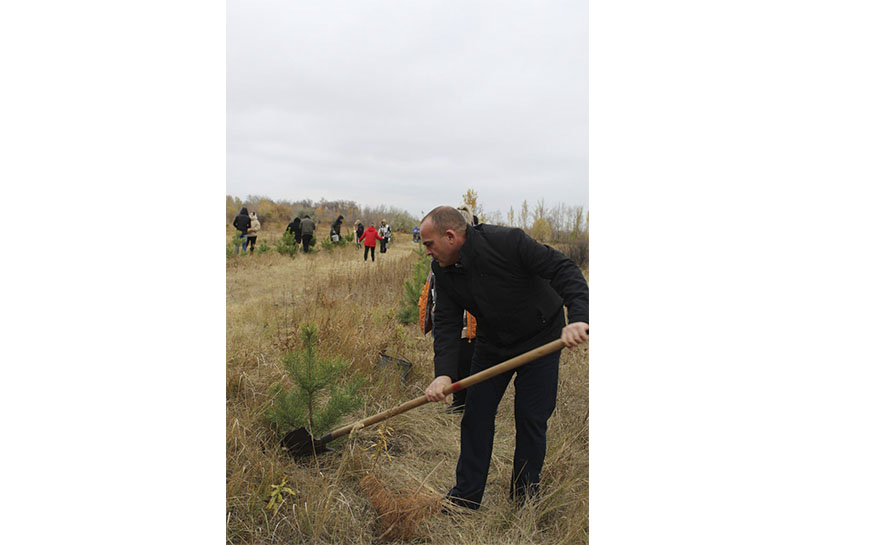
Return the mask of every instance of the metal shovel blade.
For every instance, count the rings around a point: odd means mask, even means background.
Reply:
[[[287,448],[292,456],[297,457],[311,456],[317,454],[328,451],[326,443],[313,437],[306,428],[302,427],[295,430],[290,431],[282,438],[281,443],[283,447]]]

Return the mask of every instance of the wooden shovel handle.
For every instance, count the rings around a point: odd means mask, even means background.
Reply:
[[[463,379],[445,387],[442,392],[447,395],[460,391],[478,383],[518,367],[561,349],[566,346],[560,338],[549,343],[529,351]],[[332,431],[320,438],[319,441],[327,442],[350,433],[356,427],[367,427],[422,405],[428,402],[425,396],[422,396],[385,411],[369,417],[356,423],[347,425]]]

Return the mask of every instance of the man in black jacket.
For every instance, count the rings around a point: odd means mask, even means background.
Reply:
[[[239,254],[240,245],[247,242],[247,234],[248,230],[251,226],[251,220],[246,207],[242,207],[238,215],[234,218],[233,225],[237,230],[238,232],[234,239],[234,244],[236,247],[236,253]]]
[[[520,229],[487,225],[467,226],[461,213],[452,207],[440,206],[430,212],[421,223],[422,242],[433,259],[432,269],[436,280],[436,304],[434,316],[434,364],[436,377],[424,393],[429,401],[444,400],[443,388],[457,379],[458,339],[462,325],[462,310],[467,310],[477,318],[477,341],[470,374],[483,370],[560,337],[570,349],[588,340],[588,288],[580,270],[569,258],[554,249],[536,242]],[[559,351],[469,388],[461,428],[461,450],[456,470],[456,483],[447,496],[453,503],[475,509],[480,505],[487,479],[494,437],[494,419],[498,405],[514,373],[516,437],[511,487],[512,497],[520,501],[537,491],[545,455],[547,423],[556,405]],[[564,305],[568,308],[569,324],[564,319]]]

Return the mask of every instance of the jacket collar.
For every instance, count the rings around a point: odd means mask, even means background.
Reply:
[[[472,265],[479,254],[477,248],[480,243],[480,235],[473,226],[467,225],[465,236],[466,236],[466,240],[460,250],[459,256],[459,260],[466,265]]]

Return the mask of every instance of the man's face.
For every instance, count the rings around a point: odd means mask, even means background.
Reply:
[[[426,249],[427,254],[435,259],[440,266],[444,268],[455,264],[458,260],[460,249],[464,241],[460,239],[455,231],[449,229],[445,233],[439,234],[437,230],[428,218],[421,226],[420,231],[420,235],[422,243]]]

